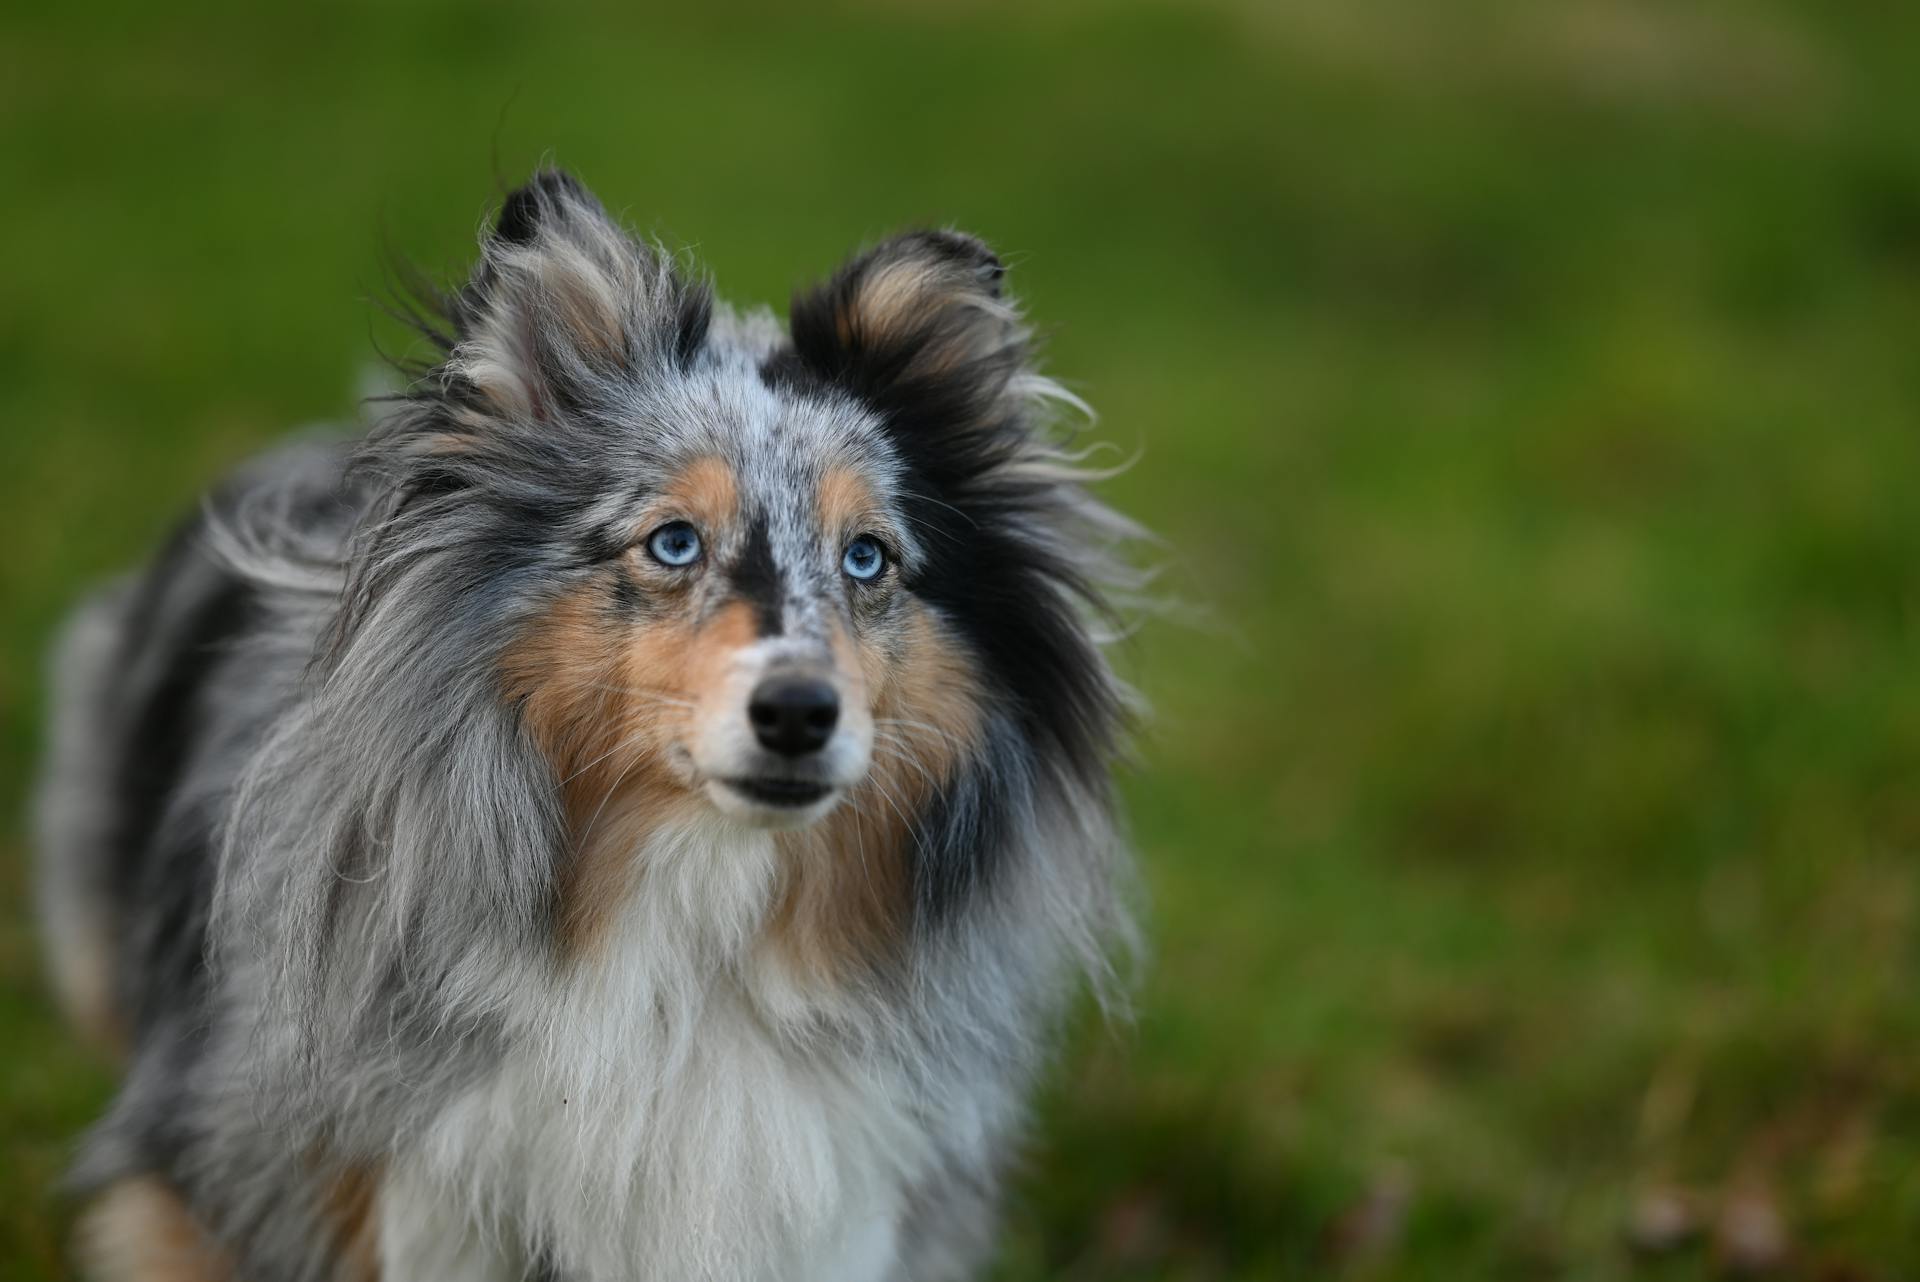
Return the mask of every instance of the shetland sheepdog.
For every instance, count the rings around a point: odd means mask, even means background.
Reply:
[[[428,352],[355,440],[310,438],[265,456],[215,489],[148,567],[87,601],[57,647],[52,744],[40,800],[40,900],[52,974],[70,1019],[122,1057],[123,1084],[77,1160],[83,1268],[105,1282],[632,1282],[928,1282],[972,1276],[991,1250],[998,1195],[1050,1028],[1085,979],[1110,977],[1130,935],[1110,775],[1131,700],[1102,653],[1132,526],[1096,500],[1062,421],[1078,400],[1039,373],[1000,261],[979,239],[940,229],[886,239],[792,299],[788,318],[720,306],[687,261],[629,233],[571,176],[543,171],[504,200],[469,279],[407,310]]]

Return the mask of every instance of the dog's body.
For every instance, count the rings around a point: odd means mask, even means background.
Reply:
[[[1124,928],[1108,782],[1122,698],[1086,622],[1123,524],[1094,502],[1042,430],[1045,398],[991,254],[967,236],[926,232],[886,242],[795,302],[790,326],[722,311],[562,174],[545,174],[509,198],[471,283],[446,301],[440,358],[352,450],[316,442],[270,456],[221,489],[148,571],[83,608],[61,646],[54,745],[42,800],[42,902],[54,975],[73,1018],[126,1053],[126,1082],[79,1167],[100,1198],[90,1220],[92,1270],[107,1279],[864,1282],[967,1277],[990,1241],[997,1184],[1045,1032],[1072,982]]]

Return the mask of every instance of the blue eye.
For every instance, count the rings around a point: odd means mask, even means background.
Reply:
[[[859,581],[869,581],[877,577],[885,567],[886,560],[884,551],[878,541],[867,535],[859,535],[848,544],[843,556],[842,569],[850,577]]]
[[[671,567],[683,567],[698,561],[702,550],[700,536],[691,524],[684,521],[674,521],[662,526],[650,535],[647,544],[648,552],[661,564]]]

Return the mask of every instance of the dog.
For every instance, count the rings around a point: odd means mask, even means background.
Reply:
[[[1001,1187],[1050,1033],[1087,979],[1111,992],[1131,950],[1129,867],[1111,784],[1133,702],[1105,656],[1136,528],[1098,500],[1062,420],[1080,402],[1040,373],[999,259],[975,237],[936,229],[886,239],[793,298],[788,319],[720,306],[688,263],[627,232],[575,178],[549,169],[505,197],[466,282],[404,310],[428,351],[356,440],[301,439],[245,467],[214,491],[148,568],[84,603],[55,650],[53,738],[39,804],[39,894],[51,974],[70,1020],[122,1056],[123,1083],[77,1159],[83,1266],[102,1282],[631,1282],[936,1282],[973,1276],[991,1252]]]

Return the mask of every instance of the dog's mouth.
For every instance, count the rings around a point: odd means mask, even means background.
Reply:
[[[806,780],[761,776],[728,779],[720,781],[724,786],[752,802],[777,809],[796,810],[810,806],[827,797],[834,790],[830,785]]]

